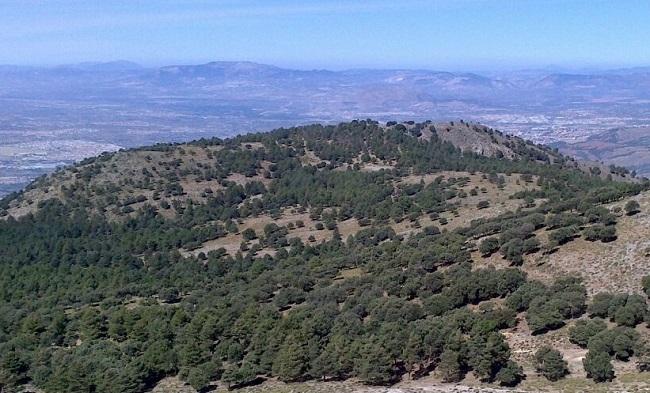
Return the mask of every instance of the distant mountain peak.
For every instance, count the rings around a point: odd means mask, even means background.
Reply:
[[[107,72],[114,71],[125,71],[142,69],[143,67],[139,64],[134,62],[123,60],[115,60],[117,61],[101,62],[84,62],[56,67],[56,68],[75,69],[85,71]]]

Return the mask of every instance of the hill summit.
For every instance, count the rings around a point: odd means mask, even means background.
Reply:
[[[650,292],[646,256],[649,200],[648,182],[632,178],[624,169],[589,166],[548,148],[477,124],[357,120],[336,125],[309,125],[222,139],[204,139],[182,144],[164,144],[103,154],[44,176],[0,202],[0,388],[13,389],[29,384],[49,392],[142,392],[171,377],[198,390],[237,388],[266,381],[353,380],[372,385],[387,385],[429,377],[443,384],[471,378],[485,384],[536,386],[544,380],[571,378],[571,383],[604,382],[625,374],[625,380],[635,380],[648,368],[646,292]]]
[[[560,154],[554,149],[499,132],[481,125],[460,122],[441,123],[389,122],[383,125],[373,121],[358,121],[332,126],[318,125],[277,130],[270,133],[251,134],[227,140],[215,139],[204,139],[184,144],[166,144],[102,154],[38,179],[22,193],[4,200],[5,213],[17,217],[35,210],[40,202],[53,197],[76,204],[82,196],[86,204],[95,205],[99,211],[116,217],[147,204],[159,207],[174,201],[178,204],[186,201],[205,202],[210,193],[223,188],[230,181],[243,185],[256,181],[269,184],[274,177],[268,166],[276,164],[274,157],[266,158],[270,150],[286,150],[303,165],[311,165],[338,171],[351,169],[363,172],[404,169],[416,163],[404,163],[404,158],[400,156],[401,145],[435,145],[447,155],[436,157],[423,157],[432,166],[426,170],[461,168],[466,164],[451,164],[462,159],[490,162],[487,158],[508,160],[524,167],[528,162],[557,165],[566,168],[575,168],[604,177],[613,176],[615,180],[633,180],[625,168],[607,167],[597,163],[580,162]],[[253,156],[257,158],[245,159],[249,167],[233,166],[229,163],[222,167],[217,156]],[[381,152],[392,147],[399,147],[387,156]],[[288,140],[277,139],[286,134]],[[327,148],[316,145],[326,142]],[[387,137],[399,139],[392,142]]]

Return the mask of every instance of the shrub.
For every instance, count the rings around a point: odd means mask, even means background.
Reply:
[[[431,225],[432,226],[427,226],[423,228],[423,233],[428,236],[430,236],[437,235],[441,233],[438,227]]]
[[[650,276],[644,276],[642,279],[642,286],[644,291],[647,296],[650,296]]]
[[[563,358],[562,354],[558,351],[547,346],[544,346],[535,353],[534,362],[536,372],[551,381],[556,381],[564,377],[569,373],[568,364]]]
[[[564,325],[564,320],[580,316],[585,311],[586,291],[584,287],[577,278],[569,277],[558,279],[548,290],[545,296],[536,297],[531,302],[526,317],[529,326],[534,334],[544,333],[546,331],[558,328]]]
[[[588,350],[596,352],[604,352],[610,355],[616,356],[619,359],[626,360],[636,352],[642,349],[639,345],[639,335],[634,329],[627,327],[617,327],[613,329],[601,331],[590,339],[588,345]]]
[[[482,256],[484,257],[488,257],[499,249],[499,242],[497,238],[492,237],[484,239],[480,244],[479,247],[479,252],[480,250]]]
[[[584,239],[590,241],[595,241],[599,240],[603,242],[608,242],[612,241],[616,239],[616,229],[614,225],[610,225],[606,226],[602,225],[594,225],[583,230]]]
[[[510,240],[506,243],[501,246],[500,251],[505,259],[509,261],[514,265],[521,265],[523,262],[524,242],[521,238],[515,238]]]
[[[514,386],[518,384],[525,376],[522,367],[517,364],[516,362],[509,360],[498,372],[496,375],[496,379],[504,386]]]
[[[610,360],[610,356],[606,353],[601,351],[593,351],[591,349],[583,360],[583,366],[587,374],[587,377],[592,379],[597,382],[611,381],[614,377],[614,371]]]
[[[362,218],[358,220],[358,223],[361,228],[362,227],[369,226],[371,224],[371,220],[367,218]]]
[[[577,227],[562,227],[550,233],[549,240],[553,243],[558,245],[562,245],[574,239],[578,232]]]
[[[528,309],[531,302],[534,299],[542,296],[546,293],[547,289],[543,284],[537,281],[528,281],[521,286],[506,299],[507,306],[517,311],[524,311]]]
[[[251,228],[246,228],[242,233],[243,239],[247,241],[250,241],[256,239],[257,237],[255,230]]]
[[[623,326],[633,327],[642,322],[646,318],[647,312],[647,305],[645,299],[638,295],[628,295],[624,306],[620,307],[614,312],[613,319],[618,325]]]
[[[624,334],[615,335],[612,342],[612,349],[617,359],[623,360],[627,360],[634,354],[636,345],[636,338],[632,336]]]
[[[564,326],[564,319],[559,309],[560,304],[556,301],[550,300],[547,298],[543,297],[541,298],[537,298],[532,301],[526,316],[527,322],[531,330],[532,334],[537,334],[544,333],[549,330],[557,329]]]
[[[538,250],[540,246],[540,244],[539,240],[535,237],[532,237],[525,240],[524,241],[522,246],[522,250],[524,254],[529,254],[534,252]]]
[[[569,339],[571,343],[578,345],[583,348],[586,348],[590,339],[602,331],[606,330],[607,326],[602,319],[593,319],[591,320],[583,320],[577,321],[575,325],[569,330]]]
[[[625,205],[624,209],[627,215],[630,216],[637,214],[640,210],[640,206],[638,202],[634,200],[629,200]]]
[[[595,295],[588,309],[591,316],[595,317],[608,318],[619,325],[624,326],[634,327],[645,319],[648,311],[646,300],[641,295],[613,294],[605,292]]]
[[[588,312],[591,317],[609,318],[609,307],[612,302],[614,295],[608,292],[597,293],[593,298],[592,301],[588,308]]]

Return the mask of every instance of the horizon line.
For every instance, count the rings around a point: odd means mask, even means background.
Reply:
[[[0,63],[0,67],[39,68],[53,69],[58,68],[88,66],[98,66],[123,63],[132,65],[136,68],[146,69],[159,69],[169,67],[181,67],[202,66],[217,63],[229,64],[245,63],[278,68],[279,69],[301,71],[324,71],[335,72],[358,71],[419,71],[461,73],[479,73],[539,71],[556,72],[564,73],[569,72],[581,73],[590,72],[607,72],[650,68],[650,65],[613,65],[564,65],[552,64],[520,66],[489,67],[471,66],[446,67],[408,66],[364,66],[332,67],[322,66],[302,67],[295,65],[278,65],[271,62],[241,59],[243,60],[174,61],[159,63],[146,63],[125,59],[117,59],[113,60],[87,60],[76,62],[63,63],[39,64]]]

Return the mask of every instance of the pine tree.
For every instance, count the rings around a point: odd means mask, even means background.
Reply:
[[[463,375],[463,367],[460,354],[456,351],[450,350],[445,350],[440,357],[440,361],[438,365],[436,370],[441,378],[445,382],[458,382],[462,379]]]
[[[304,377],[308,361],[306,357],[306,346],[294,335],[290,333],[282,345],[274,362],[273,367],[273,372],[281,381],[296,381]]]
[[[509,358],[510,354],[509,348],[503,337],[500,333],[492,332],[486,336],[477,336],[472,338],[469,344],[469,349],[468,362],[474,373],[482,380],[488,381],[493,379],[500,368],[506,364]]]
[[[338,379],[342,373],[341,366],[336,356],[329,347],[324,348],[320,354],[311,362],[309,374],[313,377],[325,380],[331,378]]]
[[[367,383],[375,385],[386,385],[394,382],[395,378],[393,367],[393,360],[388,352],[380,345],[374,342],[370,342],[363,346],[360,356],[355,363],[355,373],[360,379]]]
[[[495,379],[499,381],[501,385],[506,386],[514,386],[518,384],[525,376],[522,367],[515,362],[510,360],[497,372]]]

